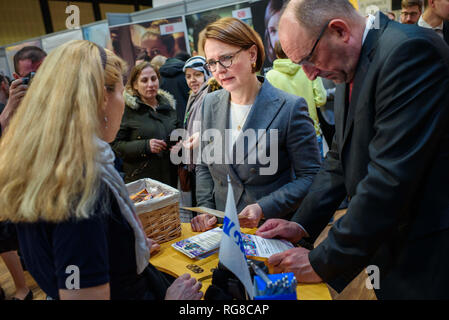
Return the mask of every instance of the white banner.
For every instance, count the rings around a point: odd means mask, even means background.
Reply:
[[[160,25],[160,34],[162,35],[166,35],[181,32],[185,32],[185,24],[182,22],[178,22],[180,23],[176,23],[166,24]]]
[[[228,177],[228,189],[224,220],[223,225],[223,233],[220,246],[219,257],[220,262],[233,273],[243,283],[250,298],[253,299],[253,285],[249,271],[245,254],[244,245],[237,214],[233,191],[229,176]]]
[[[232,16],[235,18],[242,20],[243,19],[248,19],[252,18],[251,8],[249,7],[247,8],[237,10],[233,10],[232,12]]]

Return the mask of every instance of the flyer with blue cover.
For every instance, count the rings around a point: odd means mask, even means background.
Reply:
[[[193,259],[202,259],[218,251],[220,244],[223,229],[218,227],[172,244],[172,247]],[[291,243],[285,240],[275,239],[267,239],[254,235],[242,233],[244,245],[245,253],[248,258],[256,257],[257,258],[268,258],[274,254],[279,253],[294,247]]]

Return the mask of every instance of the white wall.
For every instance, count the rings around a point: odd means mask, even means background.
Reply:
[[[368,7],[372,5],[378,7],[382,12],[391,11],[391,0],[358,0],[359,6],[359,10],[361,14],[365,15]]]
[[[182,2],[182,0],[153,0],[153,8],[166,5],[179,2]]]

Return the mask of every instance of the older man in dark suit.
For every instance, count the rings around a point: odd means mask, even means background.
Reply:
[[[280,41],[290,59],[303,65],[304,70],[311,80],[318,76],[329,78],[339,83],[335,103],[335,116],[336,132],[332,147],[307,196],[291,221],[269,220],[259,229],[258,234],[268,238],[278,236],[294,241],[304,238],[313,241],[321,232],[346,194],[352,197],[346,214],[333,225],[325,241],[311,251],[301,248],[295,248],[271,257],[268,262],[278,271],[293,271],[301,282],[316,282],[324,280],[339,292],[367,266],[380,272],[370,276],[373,282],[378,299],[448,298],[449,268],[449,201],[447,184],[449,180],[449,48],[435,32],[412,25],[402,25],[392,21],[381,13],[365,18],[358,14],[346,0],[292,0],[280,20]]]

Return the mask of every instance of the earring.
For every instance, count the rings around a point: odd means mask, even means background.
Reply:
[[[255,69],[256,67],[256,63],[254,63],[256,62],[252,63],[252,68]]]
[[[108,124],[108,119],[105,115],[104,119],[105,123],[105,127],[107,130],[108,127],[107,122]]]

